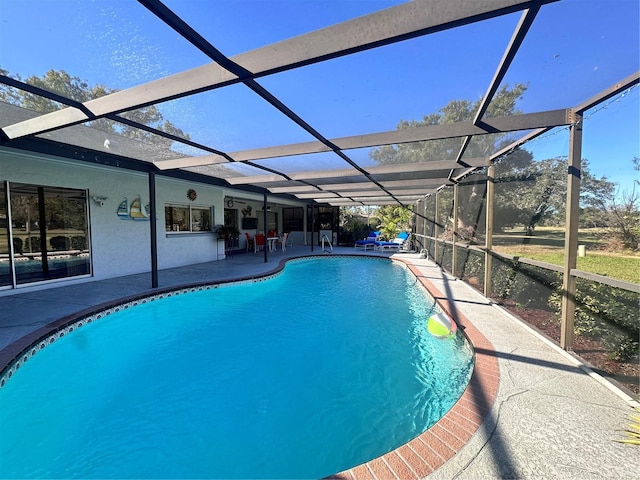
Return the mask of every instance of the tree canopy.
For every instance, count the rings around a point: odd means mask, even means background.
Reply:
[[[530,233],[539,225],[564,224],[567,182],[567,157],[559,157],[536,160],[529,150],[518,148],[496,163],[496,183],[494,209],[494,226],[497,230],[522,224]],[[379,147],[370,152],[371,158],[381,164],[396,164],[454,159],[460,150],[461,139],[454,138]],[[486,191],[485,178],[487,169],[480,169],[460,183],[458,231],[465,231],[465,236],[473,238],[484,229],[484,208]],[[403,120],[398,125],[398,130],[430,125],[439,125],[472,120],[480,104],[480,100],[473,102],[466,100],[453,100],[436,112],[425,116],[421,121]],[[612,198],[616,186],[605,177],[597,178],[591,174],[588,160],[583,158],[581,173],[581,207],[598,207],[602,198]],[[526,91],[527,85],[517,84],[512,87],[505,85],[499,89],[487,110],[486,117],[508,116],[521,113],[516,104]],[[470,143],[464,155],[472,157],[487,157],[513,141],[507,133],[481,135]],[[442,189],[439,194],[441,205],[439,209],[438,219],[430,219],[446,229],[453,229],[452,189]]]
[[[18,74],[11,77],[22,82],[57,94],[81,103],[114,93],[118,91],[101,84],[91,85],[77,76],[72,76],[64,70],[55,70],[51,69],[41,77],[32,75],[23,80]],[[35,94],[0,84],[0,101],[21,107],[41,114],[45,114],[64,108],[58,102]],[[152,105],[122,114],[126,119],[187,139],[191,138],[187,134],[165,119],[159,109]],[[104,118],[91,121],[90,126],[112,134],[138,140],[149,140],[153,137],[155,142],[161,141],[166,143],[165,148],[173,142],[167,139],[159,139],[151,134],[123,123]],[[0,75],[11,76],[8,71],[0,68]]]
[[[413,212],[412,208],[403,206],[383,206],[378,209],[377,215],[379,219],[378,229],[385,238],[392,241],[397,235],[399,233],[403,231],[409,232],[412,230],[413,222]]]
[[[433,161],[456,158],[461,146],[461,138],[451,138],[439,140],[383,146],[372,150],[369,157],[381,164],[398,164]],[[459,122],[471,121],[479,107],[481,100],[474,102],[466,100],[452,100],[437,112],[424,116],[422,120],[401,120],[397,127],[398,130],[408,129],[425,126],[451,124]],[[503,86],[496,94],[493,101],[488,105],[486,117],[499,117],[521,113],[515,106],[528,87],[522,84],[517,84],[511,88],[507,85]],[[505,134],[492,134],[479,137],[469,144],[465,155],[472,157],[483,157],[491,154],[505,142]]]

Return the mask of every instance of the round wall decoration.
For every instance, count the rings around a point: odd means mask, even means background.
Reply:
[[[187,198],[191,201],[192,201],[196,200],[197,196],[197,192],[193,189],[189,189],[187,192]]]
[[[232,208],[234,206],[234,202],[233,199],[228,199],[226,203],[226,204],[228,208]]]

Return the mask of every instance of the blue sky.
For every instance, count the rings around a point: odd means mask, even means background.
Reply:
[[[452,99],[478,100],[484,93],[521,14],[516,13],[478,24],[319,64],[261,79],[260,83],[328,138],[394,129],[400,120],[418,119],[443,107]],[[41,75],[51,68],[64,70],[89,82],[122,89],[208,63],[208,59],[134,1],[44,0],[0,0],[0,67],[20,76]],[[638,0],[564,0],[543,7],[504,82],[529,84],[519,107],[524,112],[573,107],[640,69]],[[336,23],[402,3],[398,1],[366,0],[284,0],[280,1],[204,0],[166,0],[166,4],[228,57]],[[191,135],[194,140],[228,151],[310,140],[308,134],[293,126],[243,87],[239,86],[161,105],[164,116]],[[590,159],[592,171],[627,186],[635,178],[630,159],[640,155],[638,87],[626,96],[586,119],[583,157]],[[567,134],[562,132],[527,144],[538,159],[567,154]],[[353,152],[355,161],[366,162],[367,151]]]

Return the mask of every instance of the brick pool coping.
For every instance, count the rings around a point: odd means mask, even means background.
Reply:
[[[456,455],[478,430],[491,408],[497,395],[500,377],[498,361],[493,346],[479,331],[432,282],[425,277],[415,265],[401,259],[392,259],[404,263],[447,314],[456,321],[460,331],[466,336],[474,348],[475,364],[469,384],[456,404],[435,424],[422,434],[398,448],[382,456],[326,478],[345,480],[379,480],[396,479],[400,480],[419,479],[426,477]]]
[[[392,261],[403,263],[435,300],[441,309],[457,322],[458,328],[467,338],[475,350],[475,365],[469,384],[456,404],[432,427],[414,439],[387,454],[352,468],[327,477],[333,479],[375,480],[390,479],[406,480],[426,477],[454,456],[471,438],[480,427],[491,408],[496,397],[500,378],[498,362],[491,344],[437,287],[421,273],[418,267],[403,259],[393,258]],[[0,350],[0,379],[3,384],[13,374],[7,370],[16,369],[30,358],[28,351],[36,348],[39,343],[57,333],[61,337],[79,321],[108,309],[145,302],[150,297],[169,295],[182,290],[205,288],[240,281],[261,281],[280,272],[288,261],[310,257],[305,255],[284,260],[273,270],[259,274],[211,282],[169,287],[124,298],[91,307],[59,319],[35,330]]]

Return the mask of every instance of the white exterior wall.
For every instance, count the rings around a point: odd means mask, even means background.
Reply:
[[[0,181],[18,182],[39,185],[85,189],[89,191],[91,253],[94,278],[101,279],[124,275],[147,272],[151,271],[150,236],[150,221],[121,220],[117,215],[118,206],[125,197],[130,201],[140,195],[143,205],[149,201],[148,174],[32,154],[6,149],[0,149]],[[214,206],[214,225],[223,223],[223,203],[224,193],[222,188],[156,176],[158,269],[222,259],[224,255],[224,245],[219,243],[220,253],[216,254],[216,236],[212,233],[165,234],[164,203]],[[189,188],[196,189],[198,196],[194,202],[188,201],[186,193]],[[107,197],[102,207],[92,200],[91,196]]]
[[[214,207],[213,225],[221,225],[224,221],[224,209],[223,205],[224,193],[222,188],[164,177],[156,177],[156,200],[158,212],[157,227],[158,266],[159,269],[224,259],[224,242],[218,242],[214,233],[165,233],[164,204],[203,206]],[[191,203],[187,197],[187,191],[191,188],[197,191],[197,199]]]

